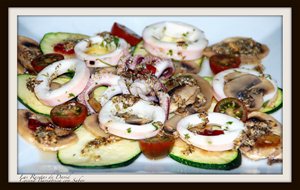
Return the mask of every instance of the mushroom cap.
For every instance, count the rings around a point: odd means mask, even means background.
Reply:
[[[166,83],[166,87],[168,90],[169,94],[179,96],[186,101],[186,105],[192,104],[194,103],[197,96],[200,92],[203,95],[206,100],[205,104],[200,107],[201,110],[206,110],[210,108],[213,96],[213,92],[212,88],[208,82],[204,79],[196,74],[192,74],[188,73],[189,74],[178,75],[175,79],[172,79]],[[186,77],[194,79],[197,83],[195,85],[191,85],[181,84],[177,81],[176,80],[177,77],[183,78]],[[178,106],[171,101],[170,112],[173,112],[177,110]]]
[[[35,71],[32,65],[31,64],[32,60],[39,55],[43,54],[42,53],[39,47],[39,43],[34,40],[30,38],[22,36],[18,36],[18,60],[21,64],[26,69],[30,72],[35,73]]]
[[[268,55],[270,50],[269,49],[266,44],[261,44],[261,49],[263,50],[259,53],[254,55],[248,54],[240,54],[241,64],[255,64],[259,65],[262,59]],[[218,54],[217,52],[213,51],[213,47],[225,44],[232,42],[235,42],[239,40],[247,40],[247,39],[251,40],[256,43],[257,43],[256,41],[251,38],[247,37],[231,37],[223,40],[204,49],[203,54],[204,56],[209,57]]]
[[[98,114],[96,113],[91,115],[86,118],[83,124],[83,127],[93,134],[94,136],[99,137],[108,137],[109,135],[109,134],[105,132],[105,131],[100,128],[100,126],[98,118]]]
[[[56,144],[50,145],[42,144],[38,142],[35,138],[34,133],[31,129],[28,128],[28,120],[26,116],[27,113],[29,112],[33,114],[31,111],[23,109],[19,109],[18,112],[18,133],[26,140],[31,143],[35,145],[39,148],[44,151],[55,151],[59,150],[76,143],[78,140],[78,138],[76,134],[75,133],[71,133],[67,136],[62,137],[58,137],[58,140]],[[38,120],[50,121],[48,120],[50,119],[44,116],[37,115]]]
[[[256,146],[256,145],[250,148],[247,146],[242,146],[240,147],[240,151],[247,157],[253,160],[257,160],[269,158],[267,159],[280,159],[282,156],[282,145],[280,142],[279,144],[272,146]],[[269,115],[265,113],[254,111],[255,112],[251,112],[248,116],[248,119],[254,118],[259,120],[262,121],[268,121],[270,120],[275,122],[276,124],[271,128],[272,133],[271,135],[279,136],[281,137],[282,130],[282,126],[276,119]]]
[[[259,110],[262,106],[264,102],[264,95],[272,93],[275,90],[273,85],[270,81],[263,77],[260,77],[255,75],[244,73],[234,72],[229,74],[228,74],[224,77],[225,81],[224,90],[224,94],[228,97],[233,97],[237,98],[241,100],[245,103],[248,110],[250,111]]]

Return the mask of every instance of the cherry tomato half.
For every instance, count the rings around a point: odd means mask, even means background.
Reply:
[[[112,35],[125,39],[129,44],[133,46],[137,45],[141,40],[142,42],[142,37],[137,34],[133,31],[125,26],[115,22],[113,26],[112,25],[111,33]]]
[[[55,52],[60,53],[67,55],[73,55],[75,53],[74,48],[78,41],[74,40],[66,40],[66,41],[56,44],[53,49],[54,49]]]
[[[167,156],[171,150],[174,144],[175,140],[173,136],[164,134],[164,135],[161,136],[159,135],[156,136],[151,138],[145,139],[139,141],[140,147],[143,153],[147,158],[152,159],[159,159],[163,158]]]
[[[35,71],[39,72],[49,65],[57,61],[63,60],[64,58],[64,56],[60,54],[52,53],[49,54],[41,55],[35,58],[31,63],[35,70]]]
[[[204,131],[198,133],[201,135],[208,136],[217,136],[225,133],[224,132],[223,130],[214,130],[204,129]]]
[[[51,128],[54,128],[54,125],[51,123],[50,122],[44,123],[36,119],[29,118],[28,121],[28,128],[33,131],[36,131],[38,127],[45,127],[47,126]]]
[[[56,106],[51,110],[50,115],[53,122],[54,123],[60,127],[65,128],[74,128],[78,126],[83,123],[88,113],[87,109],[84,105],[77,102],[69,102]]]
[[[240,66],[241,61],[239,57],[232,56],[226,55],[221,55],[218,54],[211,56],[209,60],[210,66],[211,69],[214,74],[216,74],[222,71],[233,68],[236,68]]]
[[[214,109],[214,113],[215,112],[223,113],[228,115],[239,119],[244,122],[247,120],[247,110],[244,104],[239,100],[235,98],[224,98],[217,103]]]

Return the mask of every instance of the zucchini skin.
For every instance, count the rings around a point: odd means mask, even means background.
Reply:
[[[172,154],[169,154],[169,157],[182,164],[194,167],[205,169],[223,170],[232,170],[230,169],[238,168],[241,164],[242,160],[240,151],[238,149],[238,154],[236,158],[230,162],[225,164],[217,164],[199,163],[195,162],[184,159],[179,157]]]
[[[32,108],[27,104],[23,102],[21,98],[17,97],[17,100],[21,103],[27,108],[31,111],[38,114],[48,117],[50,117],[50,114],[46,114],[41,112],[39,112]]]
[[[264,113],[271,114],[277,111],[282,108],[283,104],[283,98],[281,98],[281,101],[279,105],[268,111],[263,111]],[[281,96],[283,96],[283,92],[282,88],[280,88],[278,87],[279,92],[280,90]]]
[[[60,164],[67,166],[69,166],[77,168],[81,168],[96,169],[114,168],[123,167],[130,165],[132,163],[140,156],[141,152],[130,159],[124,162],[110,165],[100,166],[81,166],[70,164],[66,164],[61,161],[59,157],[59,151],[57,154],[57,160],[58,160]]]

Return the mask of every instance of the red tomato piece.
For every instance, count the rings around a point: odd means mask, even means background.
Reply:
[[[65,128],[74,128],[82,124],[87,116],[88,112],[86,107],[84,105],[77,102],[69,102],[56,106],[51,110],[50,115],[53,122],[54,123],[60,127]]]
[[[230,116],[237,118],[244,122],[247,120],[247,109],[242,101],[238,100],[240,99],[233,98],[229,97],[231,98],[225,98],[219,101],[216,105],[214,109],[214,112],[217,112],[229,115]]]
[[[159,159],[163,158],[167,156],[171,150],[173,146],[175,141],[174,137],[169,135],[165,135],[161,136],[157,135],[157,136],[147,139],[141,140],[139,141],[140,147],[143,153],[147,158],[152,159]]]
[[[240,66],[241,62],[240,57],[231,56],[227,55],[221,55],[217,54],[212,56],[211,56],[209,60],[210,67],[213,73],[216,74],[222,71],[233,68],[237,68]]]
[[[155,74],[156,71],[156,67],[152,66],[154,65],[146,64],[146,69],[152,73],[150,74]]]
[[[66,54],[67,55],[71,55],[75,53],[74,50],[74,46],[75,48],[76,43],[77,42],[73,41],[69,40],[71,41],[67,41],[59,43],[54,46],[54,51],[58,53]]]
[[[198,133],[201,135],[208,136],[217,136],[225,133],[224,132],[223,130],[210,130],[206,129],[203,131]]]
[[[122,38],[127,41],[130,45],[134,46],[138,44],[141,40],[142,42],[142,37],[137,34],[133,31],[125,26],[115,22],[112,27],[111,32],[112,35]]]

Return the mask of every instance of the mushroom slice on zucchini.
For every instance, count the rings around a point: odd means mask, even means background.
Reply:
[[[171,97],[170,109],[170,113],[177,111],[180,111],[180,109],[184,109],[188,107],[188,106],[194,108],[189,110],[193,112],[203,111],[209,109],[212,100],[213,94],[212,88],[208,82],[201,77],[197,75],[193,74],[185,74],[181,75],[178,75],[169,80],[166,85],[168,92]]]
[[[32,73],[35,73],[35,71],[32,65],[31,64],[32,60],[39,55],[41,55],[41,50],[40,50],[38,42],[37,42],[30,38],[22,36],[18,36],[18,60],[25,69]]]
[[[240,145],[240,149],[243,154],[249,158],[253,160],[268,159],[270,163],[276,160],[281,160],[282,156],[282,140],[281,136],[282,132],[282,126],[276,119],[269,115],[264,113],[255,111],[256,112],[252,112],[248,115],[248,119],[245,125],[246,129],[238,140],[237,142],[241,143]]]
[[[20,109],[19,111],[18,109],[18,133],[26,140],[31,143],[35,145],[39,148],[44,151],[56,151],[64,148],[73,144],[77,142],[78,140],[77,136],[73,132],[66,129],[58,128],[54,128],[53,131],[49,132],[41,130],[39,130],[43,127],[38,127],[35,131],[29,128],[29,117],[33,116],[39,121],[43,123],[46,122],[44,123],[50,122],[50,119],[47,117],[35,114],[28,110],[24,110]]]
[[[220,100],[227,97],[232,97],[237,98],[244,102],[246,106],[249,111],[255,111],[261,109],[264,103],[268,101],[275,101],[277,94],[277,87],[274,81],[259,73],[255,71],[244,69],[228,69],[217,74],[214,78],[212,83],[215,94],[216,99]]]
[[[203,54],[204,56],[209,57],[210,57],[216,54],[230,55],[235,56],[240,56],[242,65],[243,64],[260,64],[261,60],[268,55],[269,51],[269,48],[264,44],[262,44],[258,42],[251,38],[245,37],[233,37],[225,39],[224,40],[220,42],[208,47],[204,49]]]

